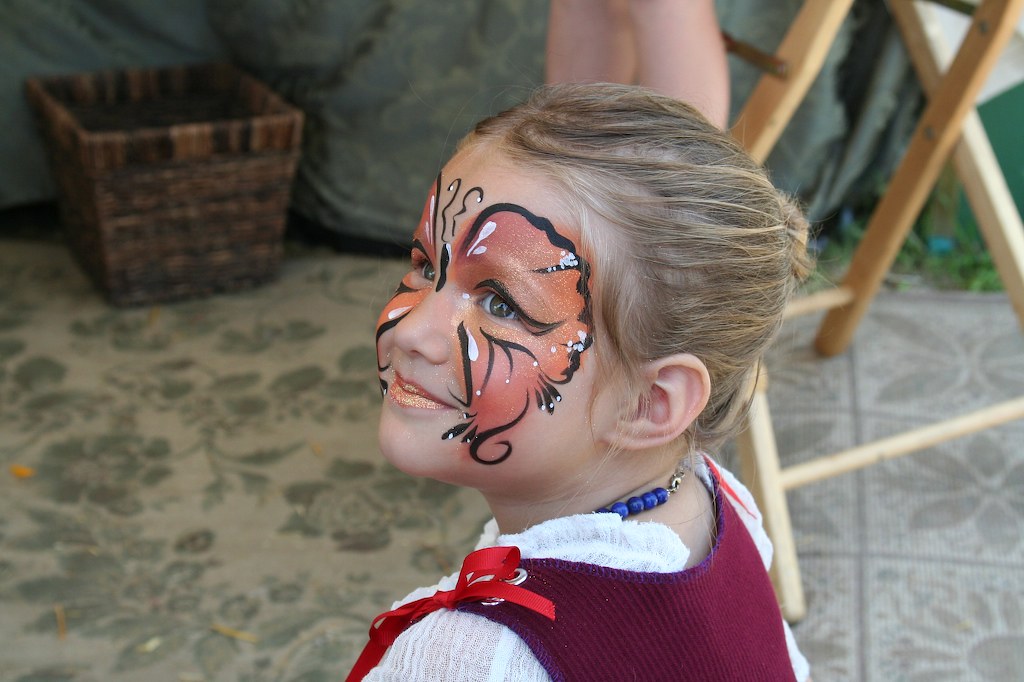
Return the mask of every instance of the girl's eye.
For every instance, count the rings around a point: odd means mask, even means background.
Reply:
[[[422,281],[429,282],[433,282],[436,276],[436,271],[432,263],[423,255],[414,251],[411,266],[412,287],[418,288],[425,286]]]
[[[499,318],[512,320],[517,319],[518,316],[514,309],[503,299],[495,293],[490,293],[482,300],[481,304],[489,314]]]

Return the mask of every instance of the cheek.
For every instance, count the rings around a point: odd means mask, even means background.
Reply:
[[[539,369],[554,381],[563,381],[571,378],[570,366],[572,357],[576,356],[581,364],[586,356],[585,350],[588,344],[588,327],[581,325],[565,325],[566,329],[561,329],[543,338],[543,344],[538,350]]]
[[[469,363],[475,389],[473,408],[479,420],[495,423],[511,421],[525,410],[556,411],[566,387],[572,344],[579,342],[579,333],[586,327],[566,325],[567,329],[555,331],[540,338],[526,333],[509,334],[506,330],[501,342],[478,343],[477,359]],[[495,331],[492,335],[497,338],[500,332]],[[481,331],[473,337],[483,336]]]
[[[507,358],[501,353],[485,384],[486,367],[474,367],[474,380],[479,392],[474,398],[473,408],[479,419],[486,422],[497,421],[507,422],[519,415],[527,405],[534,401],[534,395],[541,382],[541,374],[527,357],[517,358],[510,372],[508,368]]]

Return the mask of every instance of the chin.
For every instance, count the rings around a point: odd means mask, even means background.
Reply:
[[[386,410],[382,412],[379,424],[379,449],[384,459],[400,471],[411,476],[434,479],[442,482],[458,484],[453,475],[460,459],[459,454],[450,444],[442,442],[439,435],[429,436],[410,428],[399,420],[390,418]]]

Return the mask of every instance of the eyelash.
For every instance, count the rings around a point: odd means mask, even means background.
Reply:
[[[489,315],[498,319],[508,321],[514,321],[532,328],[535,323],[531,321],[529,317],[524,315],[514,301],[502,294],[492,291],[485,290],[483,298],[478,302],[482,309]],[[418,249],[414,249],[411,255],[411,273],[417,278],[429,283],[434,281],[436,277],[436,272],[433,264],[425,254]],[[503,304],[509,314],[505,315],[491,311],[491,306],[495,300]],[[537,332],[545,333],[557,324],[540,324]],[[478,286],[482,288],[487,286],[488,282],[481,282]],[[412,285],[416,288],[421,288],[426,285]]]
[[[433,282],[436,276],[433,265],[425,255],[415,250],[412,255],[412,271],[420,277],[429,282]],[[428,269],[430,273],[428,277]]]
[[[515,306],[501,296],[493,292],[488,292],[480,302],[481,307],[489,314],[500,319],[509,320],[517,320],[521,317]],[[491,303],[496,300],[504,304],[508,311],[508,315],[501,315],[491,310]]]
[[[517,322],[533,334],[542,336],[558,326],[559,322],[549,323],[544,323],[533,319],[522,310],[512,297],[505,293],[499,283],[489,279],[477,285],[485,292],[480,302],[481,307],[489,314],[499,319]],[[494,299],[504,303],[511,315],[505,316],[491,312],[490,307]]]

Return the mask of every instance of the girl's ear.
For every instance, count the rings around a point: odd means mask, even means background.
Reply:
[[[710,378],[705,365],[692,354],[676,354],[648,363],[645,369],[643,389],[636,406],[619,420],[614,440],[618,446],[628,450],[641,449],[665,445],[675,440],[695,421],[706,405],[710,392]]]

